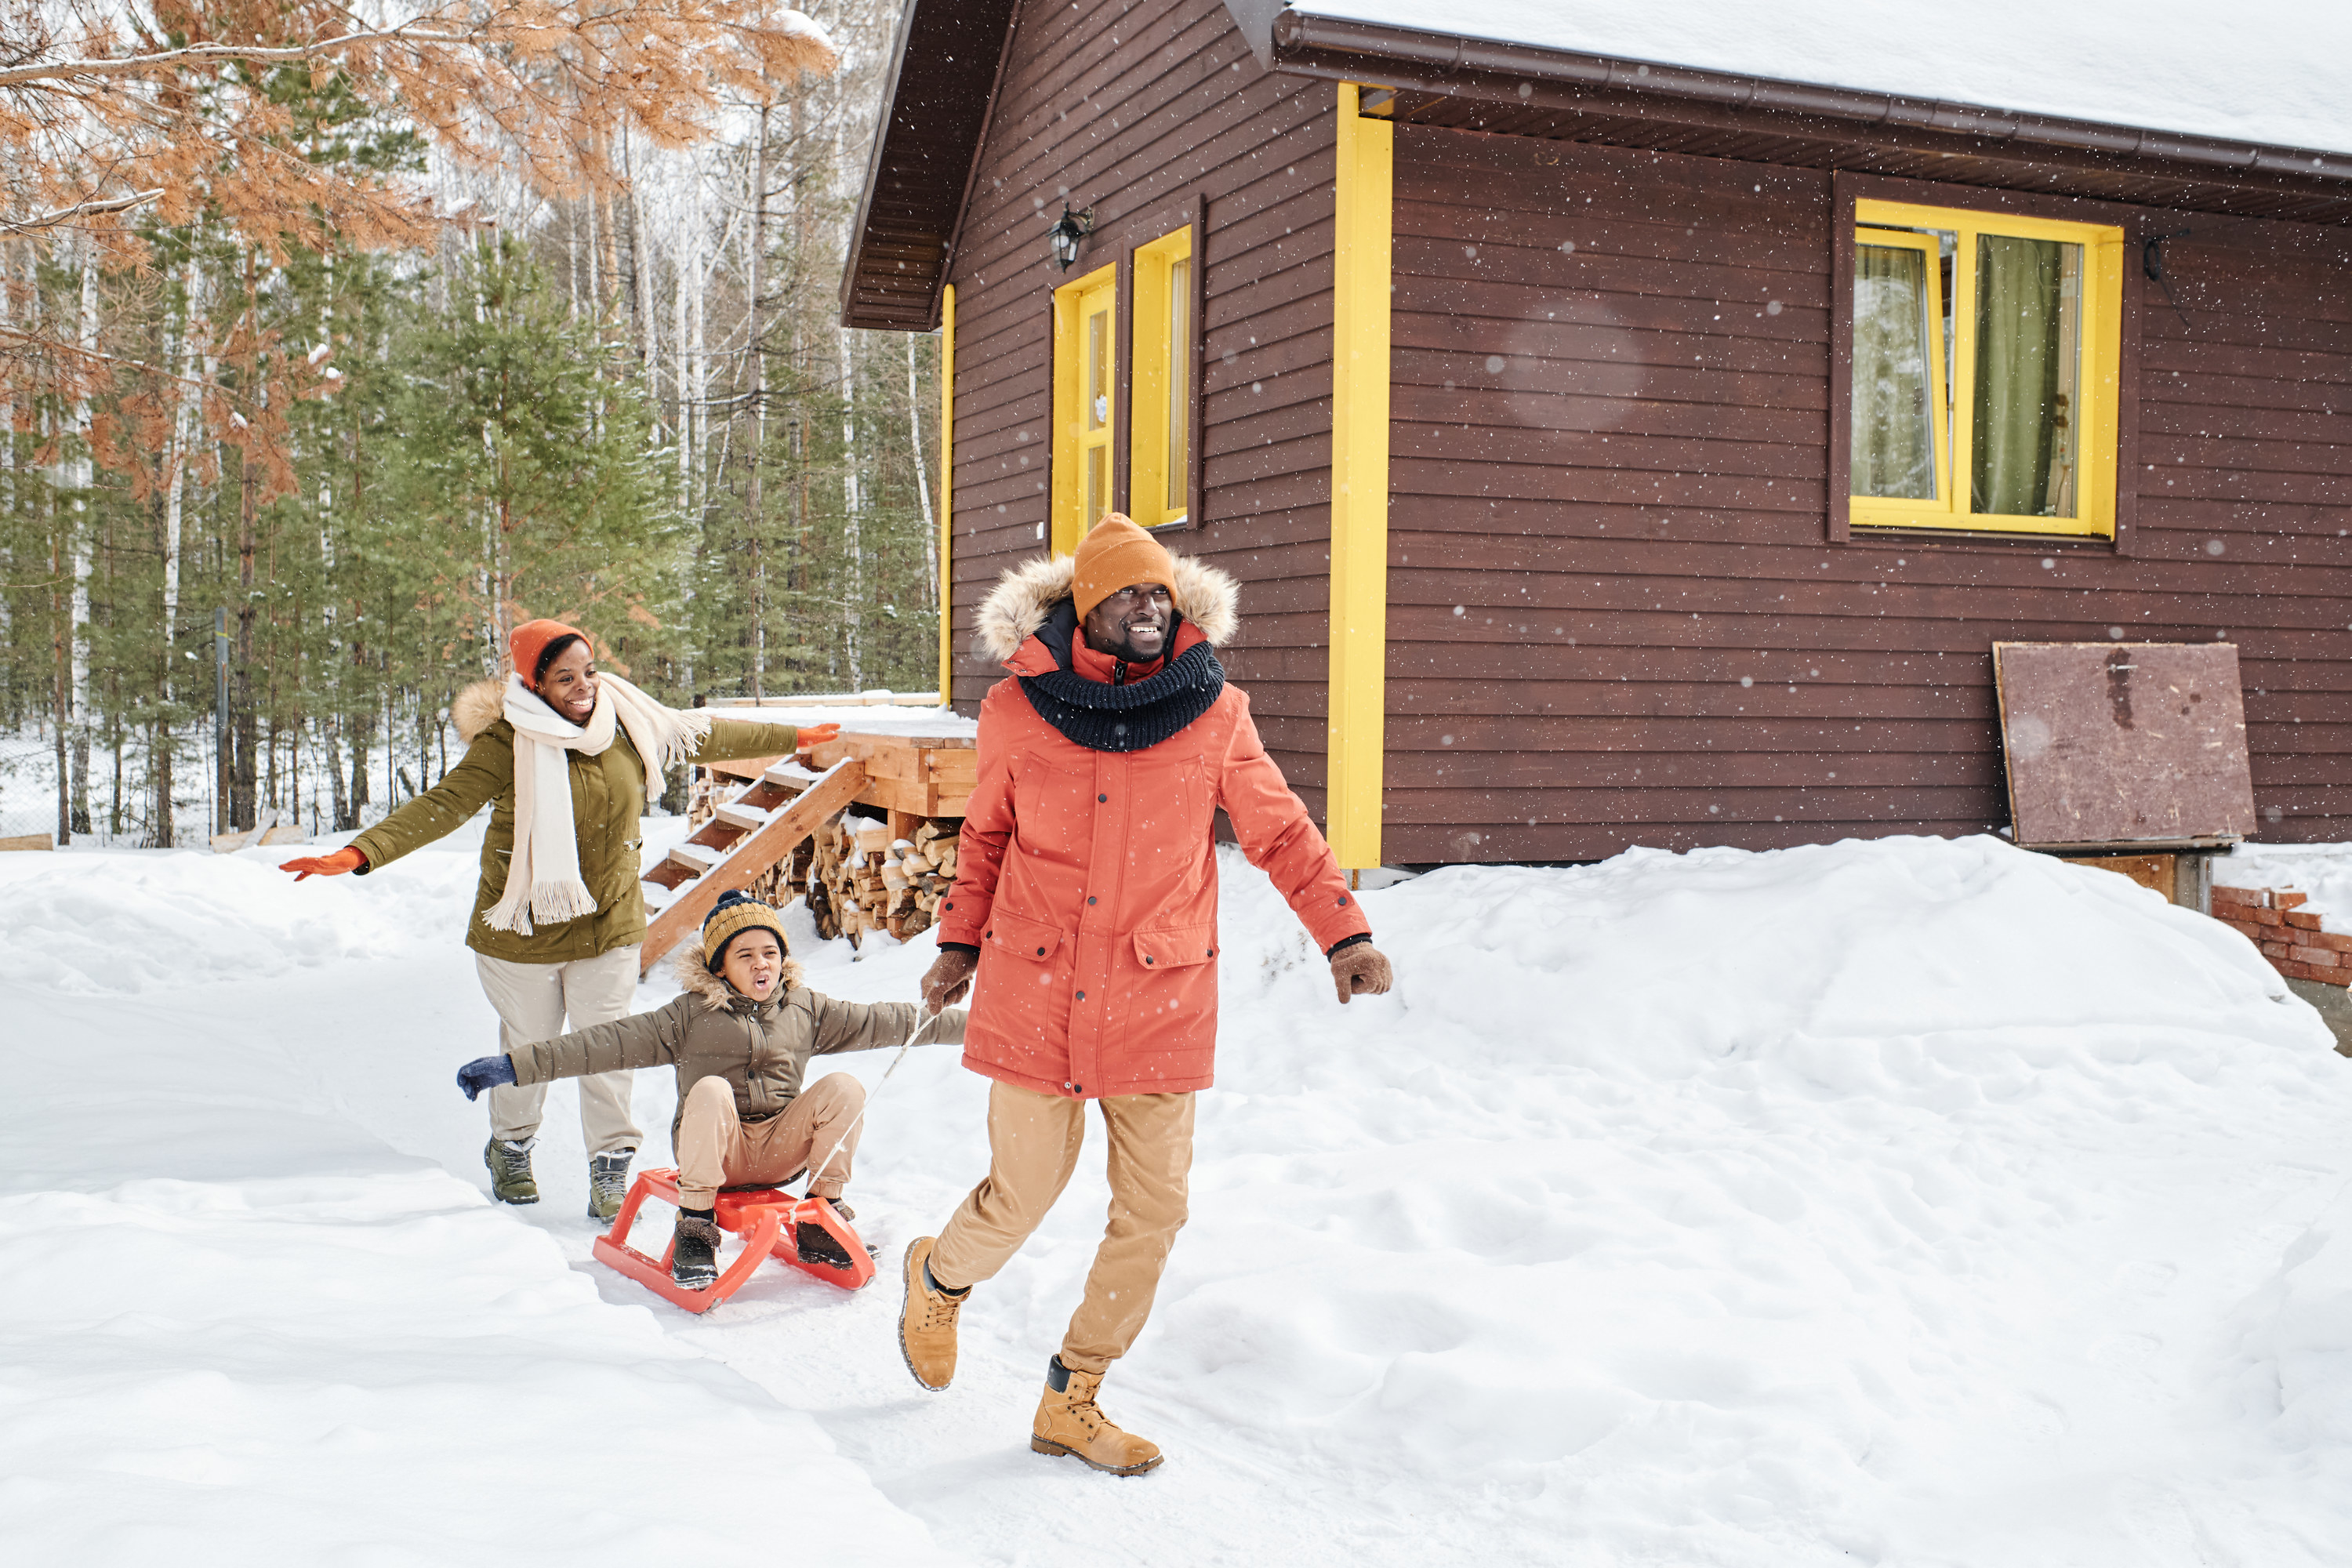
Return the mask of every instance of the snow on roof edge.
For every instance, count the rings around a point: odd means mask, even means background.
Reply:
[[[1966,29],[1951,29],[1948,12],[1854,5],[1849,0],[1778,0],[1769,8],[1737,0],[1686,0],[1671,7],[1636,0],[1453,0],[1436,26],[1421,0],[1297,0],[1271,8],[1414,32],[1875,93],[2301,151],[2352,154],[2352,95],[2344,94],[2330,63],[2352,57],[2352,7],[2282,6],[2242,13],[2230,29],[2213,30],[2210,8],[2182,0],[2074,0],[2062,7],[2039,0],[1976,0]]]

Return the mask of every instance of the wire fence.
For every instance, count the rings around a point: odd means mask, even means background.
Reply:
[[[53,743],[37,735],[0,735],[0,839],[54,835],[58,826],[57,760]]]
[[[163,812],[149,736],[126,737],[111,744],[98,742],[78,748],[69,737],[62,753],[62,771],[80,786],[60,798],[61,753],[56,731],[43,728],[0,733],[0,839],[47,838],[53,843],[152,847],[199,847],[207,841],[215,814],[209,729],[162,738],[173,748],[171,810]]]
[[[229,829],[219,796],[217,739],[206,717],[172,730],[89,729],[87,739],[68,729],[62,749],[55,728],[38,724],[0,731],[0,840],[43,837],[57,845],[149,848],[201,848]],[[418,740],[402,733],[403,750],[383,745],[349,761],[322,749],[308,731],[269,736],[257,768],[248,832],[265,829],[312,838],[344,826],[369,826],[437,781],[465,748],[446,725]],[[685,773],[680,771],[667,810],[685,808]],[[343,764],[341,788],[335,783],[337,764]],[[69,786],[60,796],[61,770]]]

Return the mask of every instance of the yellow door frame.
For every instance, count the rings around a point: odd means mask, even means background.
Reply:
[[[1360,115],[1358,84],[1339,83],[1334,273],[1328,729],[1327,758],[1327,834],[1342,868],[1360,869],[1381,864],[1384,733],[1391,382],[1393,126],[1387,121]]]
[[[1117,265],[1113,262],[1055,289],[1053,298],[1054,338],[1054,417],[1051,455],[1050,543],[1054,554],[1070,554],[1103,513],[1112,510],[1113,439],[1118,423],[1116,376],[1118,317]],[[1087,313],[1098,300],[1107,300],[1107,317],[1101,351],[1105,384],[1093,390],[1108,402],[1094,433],[1086,428],[1087,345],[1083,340]],[[1087,516],[1084,466],[1089,449],[1099,448],[1104,480],[1097,516]]]

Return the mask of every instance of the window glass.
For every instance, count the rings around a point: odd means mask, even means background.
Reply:
[[[1940,411],[1936,393],[1937,269],[1924,247],[1858,244],[1854,274],[1854,328],[1852,451],[1853,494],[1932,500],[1937,498],[1936,426]]]
[[[1172,261],[1169,270],[1168,291],[1166,450],[1164,503],[1168,514],[1183,514],[1188,503],[1191,348],[1192,260],[1189,256]]]
[[[1087,370],[1086,401],[1087,427],[1090,432],[1107,427],[1110,418],[1109,368],[1110,347],[1109,315],[1107,302],[1101,308],[1089,310],[1087,317]]]
[[[1987,233],[1978,237],[1971,510],[1979,513],[2071,518],[2074,515],[2074,441],[2070,416],[2079,384],[2081,246]]]

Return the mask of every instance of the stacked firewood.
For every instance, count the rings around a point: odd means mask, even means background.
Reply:
[[[817,828],[802,879],[820,937],[848,936],[855,942],[867,931],[884,931],[904,941],[934,924],[940,901],[952,885],[956,871],[959,823],[953,819],[925,819],[908,837],[894,837],[886,823],[846,814]]]

